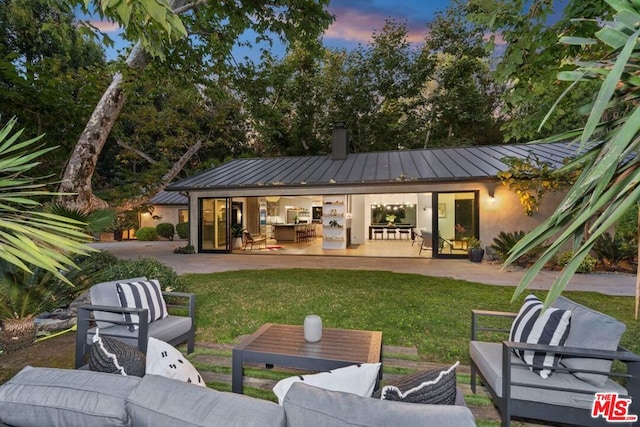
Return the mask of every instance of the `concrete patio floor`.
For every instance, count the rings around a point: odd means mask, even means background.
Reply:
[[[402,273],[409,273],[440,277],[446,277],[494,285],[509,286],[516,286],[527,270],[521,268],[511,267],[502,269],[500,264],[492,262],[472,263],[467,260],[453,259],[400,258],[386,257],[360,257],[317,255],[291,255],[269,252],[230,254],[174,254],[173,249],[185,245],[185,241],[161,241],[145,242],[132,240],[119,242],[101,242],[90,244],[97,249],[106,250],[123,259],[129,259],[144,256],[154,257],[175,270],[178,274],[195,273],[208,273],[239,270],[253,270],[299,268],[319,268],[392,271]],[[612,273],[597,273],[595,274],[576,274],[568,285],[567,290],[598,292],[615,296],[635,296],[635,275]],[[554,271],[542,271],[534,280],[529,289],[544,290],[549,288],[560,272]]]

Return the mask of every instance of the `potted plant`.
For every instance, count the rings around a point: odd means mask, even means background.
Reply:
[[[481,262],[484,256],[484,249],[481,248],[482,242],[475,237],[471,237],[467,239],[468,247],[468,257],[471,262]]]
[[[387,220],[389,226],[393,225],[397,216],[393,214],[388,214],[385,219]]]
[[[36,338],[37,328],[34,318],[40,313],[45,302],[51,295],[49,291],[40,282],[46,283],[46,279],[42,279],[32,274],[3,260],[0,264],[0,320],[1,324],[0,335],[0,348],[7,353],[15,351],[32,344]],[[44,277],[50,277],[51,273],[45,273]]]
[[[231,234],[233,239],[232,244],[232,248],[235,249],[241,249],[243,244],[242,239],[245,228],[241,225],[243,224],[233,224],[231,227]]]
[[[121,213],[116,216],[112,224],[108,228],[107,226],[107,231],[113,232],[114,236],[114,240],[119,241],[123,241],[123,235],[124,231],[128,231],[133,228],[137,225],[136,221],[131,217],[131,211],[126,211],[128,212]]]

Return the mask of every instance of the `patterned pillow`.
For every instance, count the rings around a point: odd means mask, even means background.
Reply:
[[[151,280],[149,281],[144,281],[124,283],[117,283],[116,287],[121,307],[126,308],[143,308],[148,309],[148,323],[167,317],[168,313],[167,309],[158,280]],[[126,322],[139,323],[139,316],[136,314],[125,313],[124,318]],[[139,326],[131,324],[128,329],[133,332]]]
[[[206,387],[205,383],[201,376],[194,366],[184,357],[182,353],[166,342],[150,337],[149,336],[148,342],[146,362],[146,373],[174,379],[201,386]]]
[[[306,384],[332,391],[340,391],[349,393],[364,397],[370,397],[373,392],[378,377],[381,363],[362,363],[335,369],[330,371],[313,374],[294,376],[280,380],[273,388],[274,393],[278,398],[279,405],[282,405],[285,397],[291,386],[297,382],[303,382]]]
[[[132,376],[143,377],[145,374],[145,367],[146,363],[144,354],[134,347],[126,344],[116,339],[106,336],[103,337],[99,335],[99,329],[97,329],[93,339],[93,344],[90,349],[89,354],[89,369],[93,371],[120,374],[124,376]]]
[[[400,379],[390,381],[373,395],[374,398],[379,398],[383,400],[401,401],[410,403],[455,405],[457,391],[456,386],[456,369],[460,362],[457,362],[449,368],[416,373],[398,378]]]
[[[567,339],[570,327],[571,311],[558,309],[549,307],[542,313],[543,303],[533,294],[526,297],[522,306],[512,325],[510,333],[510,341],[534,344],[545,344],[555,346],[563,346]],[[547,367],[558,367],[560,356],[553,353],[514,350],[515,354],[530,365],[543,365]],[[537,373],[543,378],[547,378],[552,374],[552,369],[529,366],[530,370]]]

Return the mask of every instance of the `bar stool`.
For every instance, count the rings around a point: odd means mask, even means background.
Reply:
[[[384,235],[384,231],[385,230],[376,228],[376,229],[373,230],[373,234],[374,240],[376,240],[378,235],[380,235],[382,240],[383,239],[384,239],[383,233]]]
[[[394,228],[388,228],[387,231],[387,239],[390,239],[392,235],[393,237],[394,241],[396,238],[396,231],[398,231]]]
[[[306,242],[307,240],[307,234],[306,227],[297,227],[296,230],[296,242]]]
[[[401,241],[403,237],[402,237],[403,235],[407,237],[404,239],[408,240],[410,239],[409,234],[410,234],[410,230],[408,229],[404,229],[404,228],[399,230],[399,237]]]

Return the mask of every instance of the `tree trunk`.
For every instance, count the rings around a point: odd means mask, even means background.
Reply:
[[[113,126],[125,103],[125,93],[121,86],[123,76],[119,72],[114,75],[111,83],[96,106],[85,127],[71,155],[66,167],[59,190],[63,193],[75,193],[58,196],[58,202],[69,208],[87,212],[106,207],[106,203],[92,194],[92,177],[96,167],[98,158],[104,146]],[[132,50],[126,62],[130,68],[144,68],[149,62],[149,57],[138,43]]]
[[[122,81],[122,74],[118,73],[113,78],[112,82],[101,98],[88,121],[71,155],[66,167],[59,190],[63,193],[76,193],[71,195],[67,194],[58,197],[58,202],[72,209],[79,209],[83,211],[95,210],[91,182],[98,158],[104,146],[115,121],[124,105],[125,99],[124,93],[120,85]]]

